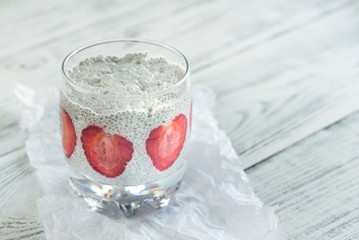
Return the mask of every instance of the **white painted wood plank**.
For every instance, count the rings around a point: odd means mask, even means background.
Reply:
[[[298,4],[293,1],[275,0],[264,2],[259,0],[253,1],[235,1],[231,0],[221,1],[152,1],[116,2],[95,4],[90,1],[78,1],[77,6],[63,2],[50,2],[43,0],[39,0],[36,5],[24,2],[22,9],[16,9],[18,14],[11,14],[18,3],[1,9],[4,22],[2,29],[3,35],[8,37],[0,39],[0,46],[3,51],[0,56],[0,60],[6,63],[11,62],[18,65],[22,64],[24,53],[35,55],[37,51],[45,48],[59,59],[63,58],[64,54],[87,41],[93,41],[106,38],[123,37],[142,37],[162,40],[172,44],[184,51],[191,61],[194,70],[226,57],[236,51],[247,48],[274,36],[280,35],[287,31],[292,31],[302,24],[308,24],[314,19],[354,2],[353,0],[333,1],[317,0],[313,1],[307,0]],[[30,64],[25,61],[25,66]],[[32,12],[33,16],[28,14]]]
[[[278,239],[359,239],[358,229],[359,223],[358,211],[359,193],[359,147],[359,130],[358,126],[359,118],[359,111],[352,116],[345,120],[325,129],[278,154],[257,166],[246,171],[250,178],[258,195],[266,204],[277,205],[276,213],[279,218],[279,224]]]
[[[27,131],[21,128],[19,124],[20,116],[20,108],[17,103],[17,100],[12,93],[13,92],[9,92],[4,96],[0,96],[0,159],[4,155],[11,153],[13,151],[24,147],[24,142],[27,137]]]
[[[309,135],[359,109],[359,81],[359,71],[358,67],[359,59],[359,25],[359,5],[345,8],[298,30],[287,34],[278,39],[274,39],[246,52],[222,62],[196,75],[201,81],[211,84],[219,94],[216,115],[222,128],[229,134],[237,151],[240,155],[245,168],[257,163]]]
[[[31,218],[23,217],[12,217],[0,216],[0,239],[16,240],[20,239],[31,240],[36,240],[45,239],[45,236],[42,224],[37,220]]]
[[[26,155],[24,147],[0,158],[0,239],[44,239],[44,233],[43,226],[37,215],[36,201],[42,194],[38,181],[42,179],[37,179],[33,169],[30,165]]]

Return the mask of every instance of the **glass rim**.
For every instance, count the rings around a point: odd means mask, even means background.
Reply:
[[[61,70],[62,74],[65,78],[66,82],[74,89],[79,92],[85,94],[94,94],[99,95],[99,93],[95,93],[92,91],[80,86],[74,82],[65,70],[65,66],[70,59],[77,54],[89,48],[100,45],[111,43],[143,43],[152,45],[164,48],[171,51],[176,54],[183,58],[185,65],[185,73],[177,83],[165,89],[158,91],[141,95],[136,94],[138,95],[121,96],[110,94],[103,97],[112,97],[129,99],[133,98],[148,97],[152,97],[167,93],[181,85],[189,76],[189,64],[187,58],[177,49],[171,46],[161,42],[146,39],[136,38],[119,38],[117,39],[110,39],[93,42],[82,46],[77,48],[69,53],[64,59],[61,65]]]

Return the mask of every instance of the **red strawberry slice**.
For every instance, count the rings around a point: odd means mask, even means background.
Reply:
[[[134,151],[133,144],[125,138],[116,134],[111,135],[105,132],[103,128],[91,125],[83,129],[81,137],[82,146],[87,159],[92,168],[99,173],[109,178],[114,178],[122,174],[125,170],[127,163],[132,159],[132,155]]]
[[[158,171],[163,171],[169,168],[176,160],[178,158],[183,146],[185,140],[187,128],[187,119],[184,114],[180,114],[173,119],[170,125],[166,126],[160,126],[156,128],[151,131],[147,140],[146,141],[146,150],[148,154],[152,160],[153,164]]]
[[[192,103],[193,103],[191,100],[190,113],[190,132],[192,129]]]
[[[64,151],[67,158],[70,158],[75,149],[76,145],[76,141],[77,139],[74,125],[68,113],[61,107],[60,108],[61,118],[62,122],[62,126],[63,136],[62,134],[63,139],[62,139]]]

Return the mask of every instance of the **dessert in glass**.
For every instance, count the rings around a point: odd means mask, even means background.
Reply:
[[[184,55],[174,48],[158,42],[138,39],[119,39],[99,42],[74,50],[64,60],[62,66],[63,78],[60,89],[60,112],[63,147],[68,166],[71,186],[76,193],[85,199],[90,207],[95,210],[103,210],[110,202],[116,204],[126,216],[133,215],[142,204],[146,203],[156,208],[167,206],[173,193],[177,190],[183,177],[188,159],[187,150],[190,138],[192,111],[192,102],[188,63]]]

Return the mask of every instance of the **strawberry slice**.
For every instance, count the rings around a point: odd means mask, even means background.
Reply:
[[[74,125],[68,113],[61,107],[60,108],[61,117],[62,125],[62,130],[63,132],[62,137],[63,137],[62,141],[65,154],[67,158],[70,158],[75,149],[76,145],[76,141],[77,139]]]
[[[100,174],[105,176],[109,178],[114,178],[122,174],[125,170],[127,163],[132,159],[132,155],[134,151],[133,144],[125,138],[116,134],[111,135],[105,132],[103,128],[94,125],[90,125],[84,129],[83,129],[81,137],[82,147],[84,151],[86,157],[91,167]]]
[[[192,102],[191,100],[190,113],[190,124],[189,122],[190,126],[190,132],[192,129]]]
[[[166,126],[160,126],[154,129],[150,132],[149,136],[146,141],[146,149],[147,153],[150,157],[156,169],[160,171],[163,171],[169,168],[176,160],[178,158],[183,146],[185,140],[187,128],[187,119],[184,114],[180,114],[173,119],[170,125]]]

